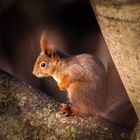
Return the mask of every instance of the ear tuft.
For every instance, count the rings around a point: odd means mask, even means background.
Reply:
[[[47,35],[46,31],[44,31],[41,36],[40,43],[41,51],[45,52],[46,50],[49,51],[47,50],[54,52],[55,52],[55,50],[54,45],[47,40]]]
[[[41,51],[45,53],[47,56],[53,60],[58,61],[59,60],[59,56],[56,54],[55,49],[52,43],[48,42],[47,37],[46,31],[44,31],[41,36],[40,43]]]
[[[48,44],[46,32],[43,32],[41,36],[40,43],[41,51],[45,52],[47,50],[47,46]]]

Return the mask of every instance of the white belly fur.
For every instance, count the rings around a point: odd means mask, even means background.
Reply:
[[[62,81],[60,79],[55,76],[52,76],[57,83],[60,83]]]

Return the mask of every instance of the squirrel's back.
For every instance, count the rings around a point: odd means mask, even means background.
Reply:
[[[101,78],[105,78],[106,76],[106,72],[104,67],[100,60],[96,57],[92,55],[88,54],[79,54],[81,55],[72,56],[68,57],[61,61],[64,61],[63,70],[64,71],[68,71],[66,72],[71,73],[71,76],[75,76],[77,77],[79,75],[81,79],[82,77],[92,79],[93,77],[96,78],[96,77],[99,78],[99,77]],[[75,74],[77,75],[74,75]]]
[[[67,87],[68,95],[68,96],[71,102],[77,106],[81,112],[85,112],[83,114],[93,114],[97,114],[102,111],[105,107],[107,95],[106,94],[106,82],[107,78],[106,77],[106,73],[105,69],[103,65],[98,58],[92,55],[86,54],[79,54],[81,55],[71,56],[61,61],[64,61],[62,67],[61,73],[62,73],[65,75],[69,75],[70,79],[70,83],[68,89]]]

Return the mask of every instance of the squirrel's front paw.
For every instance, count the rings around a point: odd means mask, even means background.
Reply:
[[[62,103],[59,109],[60,114],[61,114],[67,117],[71,115],[72,115],[71,108],[71,104],[66,104]]]

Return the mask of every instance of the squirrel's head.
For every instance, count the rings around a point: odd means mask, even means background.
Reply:
[[[54,71],[55,67],[55,66],[59,60],[59,56],[56,54],[52,44],[48,42],[46,37],[46,33],[44,32],[41,37],[40,44],[41,52],[36,61],[33,69],[33,74],[38,77],[46,77],[51,76]]]

